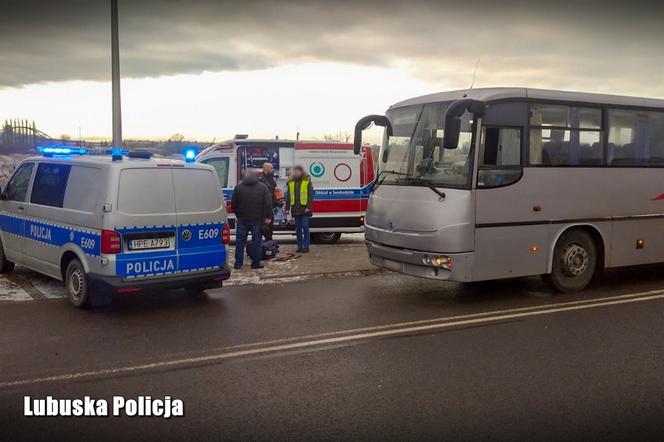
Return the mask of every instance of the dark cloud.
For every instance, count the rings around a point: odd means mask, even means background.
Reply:
[[[120,0],[121,71],[124,77],[146,77],[207,71],[259,69],[283,64],[328,61],[377,66],[396,66],[427,80],[452,84],[467,83],[476,60],[481,58],[480,78],[484,84],[523,84],[523,78],[529,78],[529,85],[564,87],[574,78],[574,85],[626,90],[646,84],[663,91],[664,58],[661,46],[664,41],[664,2],[634,0],[630,2],[591,1],[535,2],[509,1],[316,1],[192,1],[160,0],[140,1]],[[109,1],[101,0],[8,0],[2,0],[0,15],[0,88],[49,81],[109,79]]]

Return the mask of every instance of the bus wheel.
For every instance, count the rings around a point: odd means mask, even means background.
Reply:
[[[312,234],[312,238],[313,242],[320,244],[334,244],[338,242],[341,237],[341,233],[337,232],[321,232]]]
[[[89,287],[87,275],[80,261],[76,257],[69,262],[67,267],[65,279],[65,285],[67,297],[73,306],[79,308],[87,307],[89,304]]]
[[[560,292],[567,293],[577,292],[586,288],[593,278],[597,265],[597,249],[593,240],[589,234],[581,230],[570,230],[562,235],[557,242],[554,250],[551,274],[545,276],[545,281],[549,283],[554,289]]]

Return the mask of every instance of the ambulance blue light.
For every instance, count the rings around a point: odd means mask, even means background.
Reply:
[[[186,162],[194,162],[194,161],[196,157],[196,150],[192,148],[193,149],[189,149],[185,150],[184,155],[184,157]]]
[[[45,146],[38,149],[42,154],[47,155],[83,155],[87,153],[87,149],[69,147],[49,146]]]

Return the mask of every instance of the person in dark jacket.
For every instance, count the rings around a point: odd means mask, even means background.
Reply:
[[[279,207],[280,203],[276,196],[277,183],[275,177],[274,168],[272,164],[268,162],[263,164],[263,173],[259,180],[269,189],[272,199],[271,222],[263,225],[262,233],[266,241],[271,241],[273,238],[274,214],[274,209]]]
[[[267,187],[259,181],[255,171],[249,169],[245,171],[244,178],[234,189],[231,201],[231,206],[236,216],[237,221],[236,230],[235,268],[240,269],[243,265],[245,245],[250,231],[252,239],[252,268],[257,269],[265,267],[261,264],[262,252],[262,235],[261,231],[264,224],[271,222],[272,204],[272,198]]]
[[[285,211],[291,213],[295,221],[296,233],[298,247],[297,252],[305,253],[309,252],[310,238],[309,219],[312,215],[312,202],[314,194],[314,190],[310,177],[301,166],[295,166],[292,171],[288,183],[286,195],[286,204]]]

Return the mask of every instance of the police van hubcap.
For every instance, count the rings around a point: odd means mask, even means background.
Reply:
[[[78,299],[81,295],[82,289],[83,291],[84,281],[82,272],[78,268],[70,273],[69,286],[70,292],[74,298]]]
[[[564,272],[569,276],[579,276],[587,270],[589,263],[589,254],[583,247],[578,244],[571,244],[563,251],[562,258]]]

